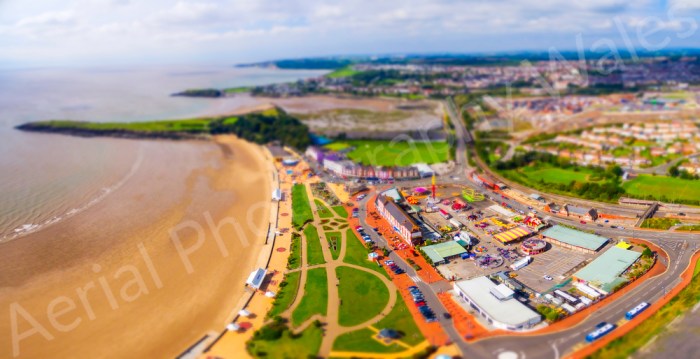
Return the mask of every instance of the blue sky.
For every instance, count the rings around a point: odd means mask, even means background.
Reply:
[[[648,49],[690,47],[700,47],[700,0],[592,0],[582,1],[560,0],[406,0],[392,1],[370,0],[321,1],[315,0],[69,0],[0,0],[0,66],[29,66],[160,63],[236,63],[281,58],[330,55],[442,52],[463,53],[529,50],[576,50],[581,43],[585,50],[630,44],[635,47]]]

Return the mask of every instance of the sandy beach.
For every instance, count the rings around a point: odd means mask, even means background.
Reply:
[[[141,141],[140,149],[142,160],[134,174],[123,186],[90,209],[28,236],[0,245],[0,304],[5,308],[0,318],[0,357],[42,358],[59,357],[122,358],[126,357],[173,358],[206,334],[219,332],[231,318],[233,308],[244,292],[244,282],[257,260],[266,235],[270,210],[270,181],[268,160],[260,147],[231,137],[219,137],[216,142]]]

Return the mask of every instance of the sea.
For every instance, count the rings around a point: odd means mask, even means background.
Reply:
[[[217,88],[260,85],[292,81],[323,75],[325,71],[304,71],[261,68],[238,68],[231,66],[149,66],[124,68],[44,68],[0,70],[0,243],[16,239],[86,210],[108,196],[127,181],[139,166],[143,150],[135,140],[96,138],[83,138],[59,135],[21,132],[13,127],[26,122],[53,119],[105,122],[112,121],[128,122],[225,114],[239,109],[256,105],[257,101],[247,96],[240,96],[215,99],[201,98],[173,97],[172,93],[191,88]]]

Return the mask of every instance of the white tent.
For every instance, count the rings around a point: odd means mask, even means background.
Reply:
[[[239,311],[238,314],[243,317],[248,317],[252,314],[250,312],[244,309],[243,309]]]
[[[226,328],[229,331],[238,331],[240,328],[241,327],[237,324],[235,323],[231,323],[227,325]]]

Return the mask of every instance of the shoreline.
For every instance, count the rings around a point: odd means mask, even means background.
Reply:
[[[244,189],[272,182],[258,173],[270,163],[258,145],[225,135],[210,142],[181,142],[145,141],[146,155],[142,169],[120,189],[91,209],[29,235],[21,240],[2,244],[0,271],[0,300],[10,307],[16,303],[50,333],[51,341],[37,333],[20,340],[19,357],[36,357],[60,355],[73,356],[77,354],[101,358],[119,357],[125,354],[150,357],[175,356],[194,340],[215,329],[231,315],[230,303],[238,299],[247,275],[262,251],[267,220],[260,220],[258,211],[270,207],[269,194]],[[221,238],[226,239],[226,255],[216,243],[216,234],[206,232],[202,237],[184,227],[193,221],[205,228],[207,215],[219,225]],[[71,324],[70,330],[61,331],[47,319],[47,306],[57,301],[74,305],[60,320],[63,325]],[[8,334],[1,342],[3,357],[13,358],[13,350],[9,313],[5,313],[0,326]],[[178,233],[180,243],[192,268],[190,273],[167,231],[183,227]],[[227,219],[242,222],[243,232],[221,225]],[[23,332],[32,326],[20,315],[19,331]],[[79,289],[89,287],[86,307],[81,300]],[[219,144],[232,149],[232,158],[225,159]],[[178,166],[167,166],[172,158],[178,158]],[[253,221],[245,222],[253,214]],[[177,179],[162,182],[166,178]]]

